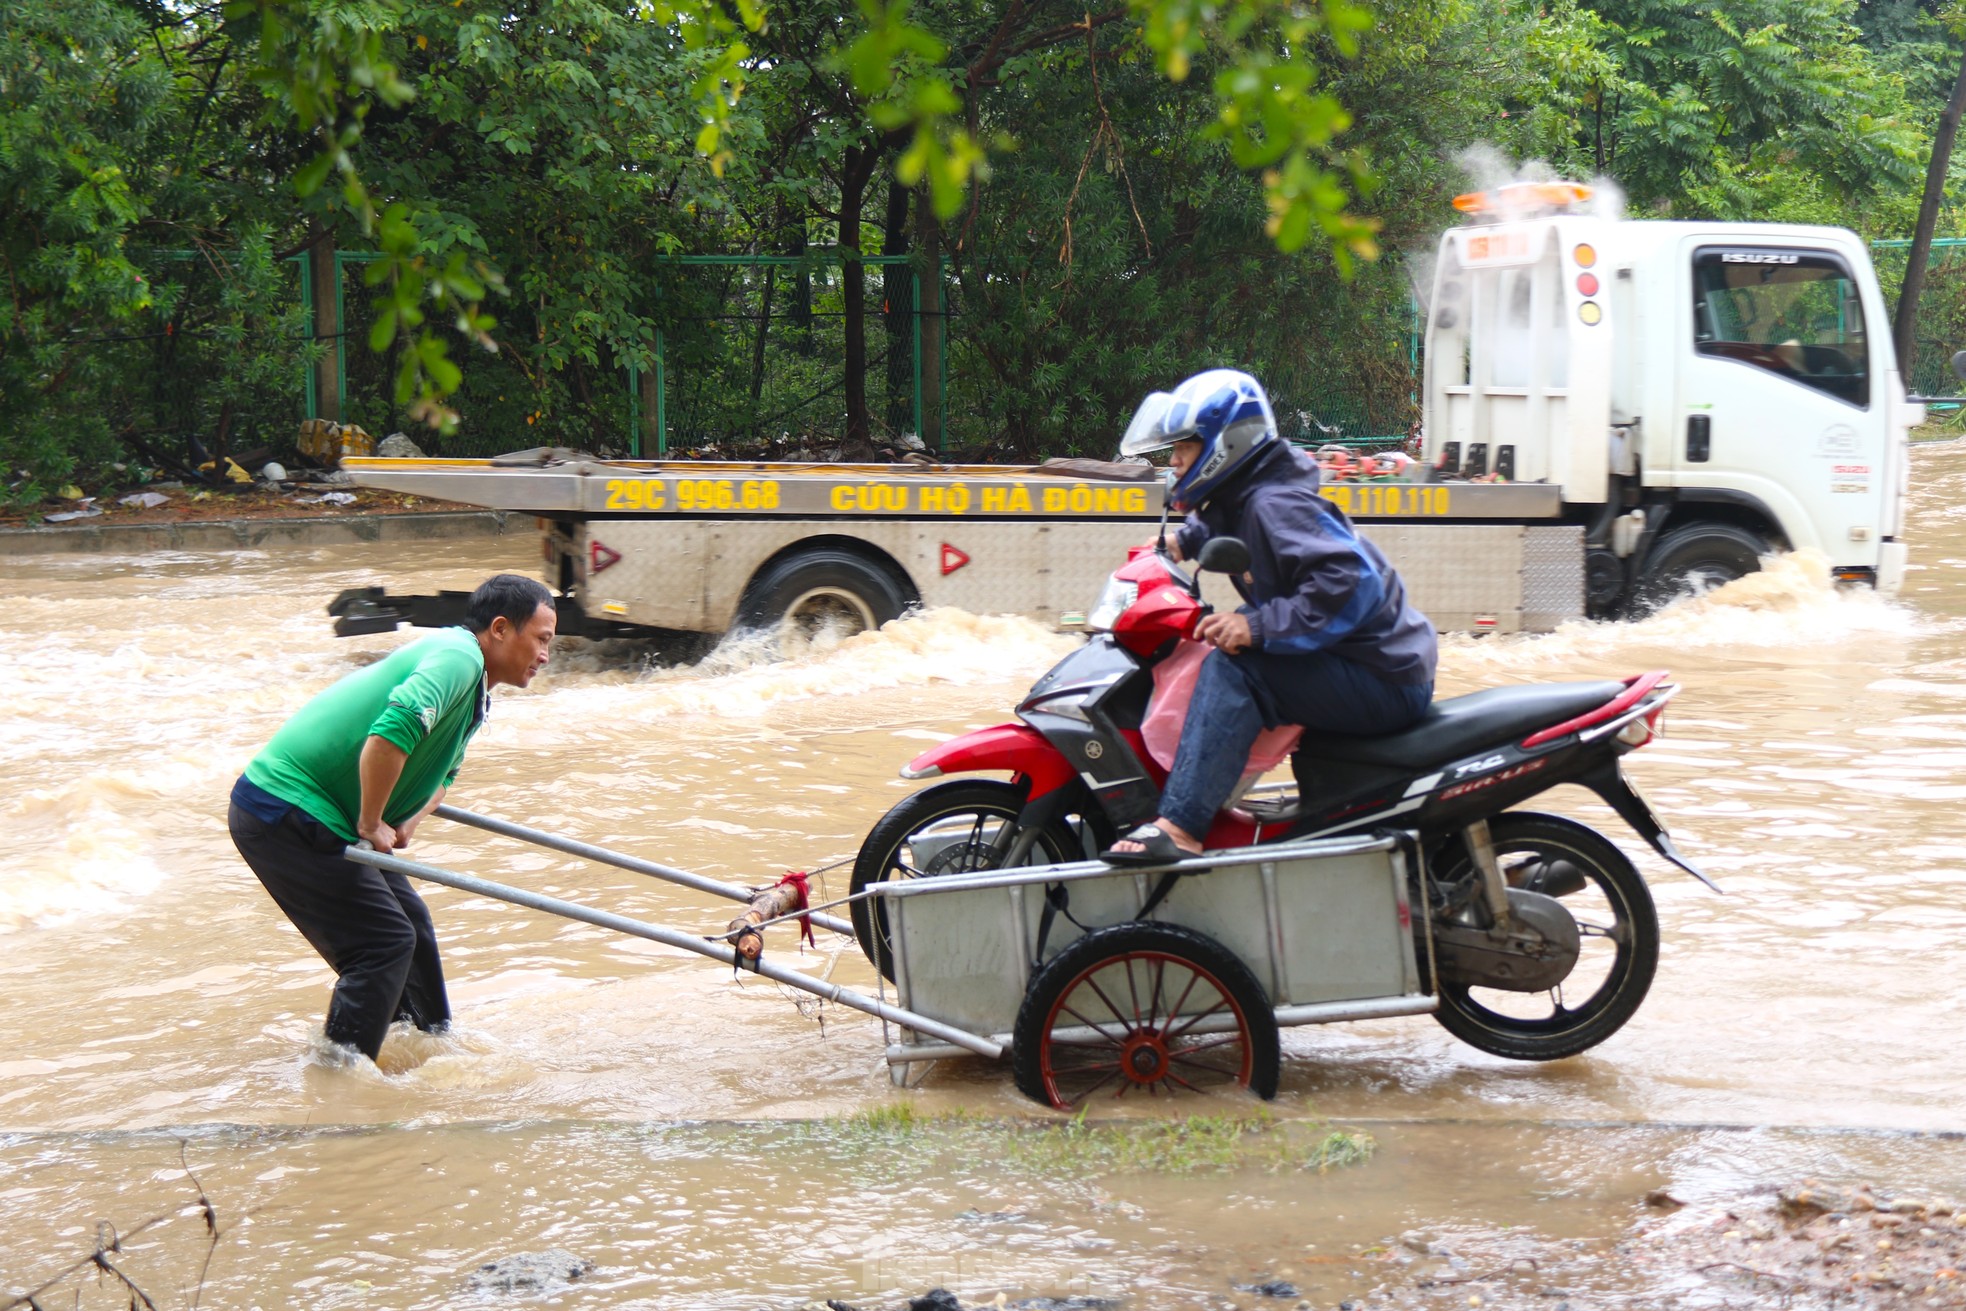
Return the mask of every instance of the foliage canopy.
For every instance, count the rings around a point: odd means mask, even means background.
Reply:
[[[323,349],[300,304],[312,255],[331,246],[353,261],[343,366],[372,430],[425,421],[455,450],[551,443],[620,448],[637,403],[625,375],[652,372],[657,331],[699,400],[706,436],[782,436],[792,445],[866,451],[903,427],[911,352],[894,310],[913,286],[904,269],[860,270],[858,258],[899,254],[948,278],[924,289],[930,331],[946,333],[950,444],[1020,456],[1104,451],[1140,393],[1227,361],[1258,371],[1301,436],[1330,424],[1391,434],[1412,422],[1407,255],[1424,252],[1488,157],[1616,180],[1636,214],[1834,222],[1877,236],[1909,231],[1932,128],[1961,54],[1936,5],[1915,0],[1513,0],[1406,5],[1339,0],[1114,0],[1103,10],[1021,0],[27,0],[0,8],[0,249],[12,303],[0,336],[0,453],[11,498],[31,500],[113,461],[165,464],[196,438],[213,451],[285,444]],[[675,257],[722,252],[782,257],[786,262],[706,275]]]

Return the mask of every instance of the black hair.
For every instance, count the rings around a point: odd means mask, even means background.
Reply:
[[[514,574],[499,574],[488,579],[472,593],[467,603],[464,627],[476,635],[489,630],[494,619],[502,616],[516,628],[523,628],[533,617],[542,604],[551,610],[556,608],[552,593],[537,580]]]

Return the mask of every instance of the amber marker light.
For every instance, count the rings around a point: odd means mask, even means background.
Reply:
[[[1485,213],[1492,209],[1520,209],[1533,207],[1567,209],[1589,200],[1593,194],[1592,187],[1566,182],[1518,182],[1504,185],[1490,192],[1470,192],[1455,197],[1452,203],[1455,209],[1464,213]]]
[[[1578,265],[1583,268],[1593,267],[1596,261],[1597,254],[1593,246],[1586,244],[1580,244],[1573,249],[1573,258]]]

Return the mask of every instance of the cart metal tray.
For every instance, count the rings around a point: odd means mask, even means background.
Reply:
[[[1167,868],[1181,875],[1145,919],[1195,930],[1219,942],[1249,967],[1268,995],[1281,1027],[1428,1012],[1437,1008],[1430,979],[1416,959],[1410,886],[1420,856],[1416,836],[1402,832],[1211,853]],[[895,954],[895,980],[902,1009],[1010,1047],[1014,1025],[1035,968],[1081,937],[1081,930],[1137,920],[1166,871],[1119,869],[1098,861],[890,882],[879,886]],[[907,1028],[886,1054],[895,1065],[969,1053],[963,1048]],[[1049,888],[1063,889],[1069,914],[1054,913],[1038,960],[1040,931]]]

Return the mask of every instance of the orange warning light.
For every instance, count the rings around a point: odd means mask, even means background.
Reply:
[[[1583,268],[1594,267],[1597,257],[1594,247],[1588,244],[1579,244],[1573,251],[1573,258],[1578,265]]]
[[[1564,209],[1588,201],[1593,194],[1592,188],[1581,184],[1565,182],[1523,182],[1509,184],[1488,192],[1471,192],[1455,197],[1452,203],[1458,211],[1471,214],[1517,209],[1544,208]]]

